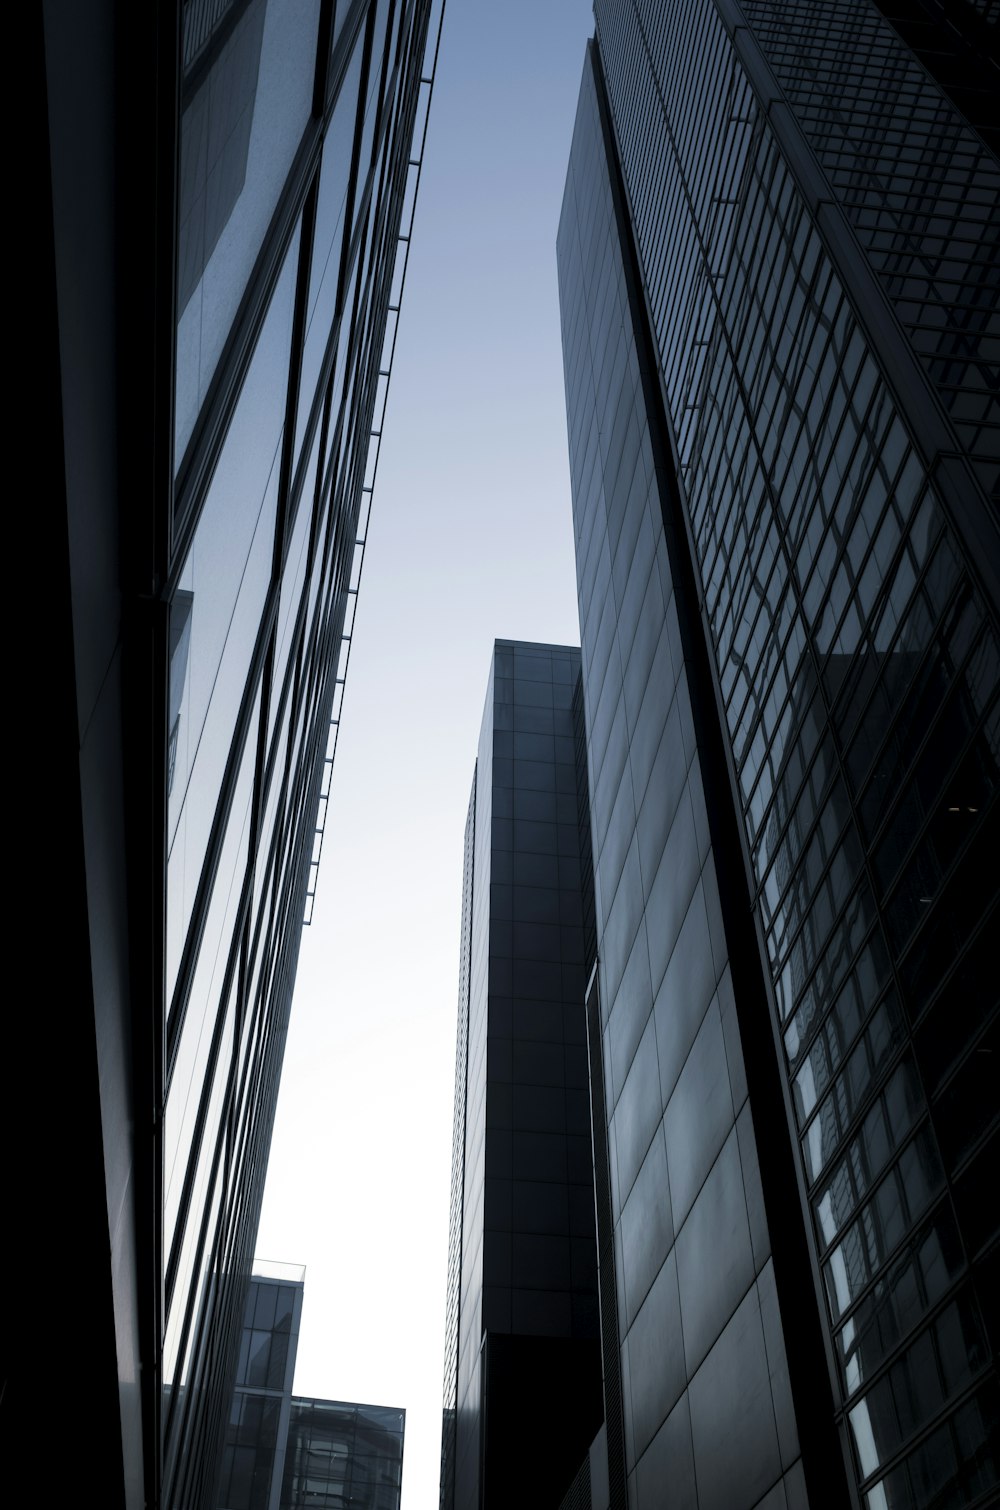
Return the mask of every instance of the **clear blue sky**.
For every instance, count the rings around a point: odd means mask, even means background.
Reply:
[[[407,1410],[403,1510],[437,1508],[463,828],[494,637],[578,643],[554,241],[587,37],[592,33],[591,0],[448,0],[426,154],[373,509],[314,922],[304,938],[257,1254],[306,1265],[306,1294],[295,1384],[298,1393],[402,1406]]]

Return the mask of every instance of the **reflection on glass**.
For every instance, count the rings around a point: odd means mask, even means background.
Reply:
[[[403,1446],[403,1412],[320,1400],[293,1399],[281,1499],[284,1510],[304,1510],[317,1504],[365,1506],[375,1510],[398,1510]]]
[[[172,609],[172,628],[179,620],[178,646],[185,645],[183,658],[177,653],[171,661],[170,709],[176,708],[171,756],[173,776],[168,805],[167,993],[172,994],[221,785],[272,572],[285,386],[273,374],[287,370],[298,238],[296,234],[288,254],[198,526]]]
[[[260,693],[246,743],[185,1015],[177,1048],[164,1116],[164,1248],[169,1252],[213,1043],[218,995],[226,969],[249,851],[250,824],[256,757]],[[215,1096],[221,1071],[217,1071],[212,1101],[218,1111],[220,1104]],[[213,1138],[215,1129],[209,1125],[208,1135]]]
[[[331,39],[331,58],[334,54],[344,29],[345,24],[354,7],[354,0],[334,0],[333,8],[334,12]]]
[[[293,633],[296,622],[308,557],[308,548],[313,512],[321,430],[317,426],[288,546],[280,593],[269,718],[269,732],[273,728],[291,650]]]
[[[195,1286],[195,1269],[203,1276],[214,1238],[214,1228],[221,1202],[222,1180],[216,1163],[217,1138],[203,1139],[199,1149],[192,1187],[189,1216],[185,1224],[175,1272],[173,1291],[166,1321],[163,1355],[163,1379],[165,1392],[185,1383],[190,1367],[190,1351],[182,1353],[184,1319],[190,1297]],[[225,1086],[231,1059],[238,981],[234,979],[225,1010],[220,1052],[212,1095],[216,1108]],[[208,1215],[206,1246],[199,1261],[199,1244],[205,1216]]]
[[[354,199],[351,235],[353,236],[358,223],[359,213],[370,174],[373,144],[381,106],[379,91],[385,39],[385,28],[388,0],[379,0],[375,17],[371,57],[367,76],[365,109],[358,162],[358,183]]]
[[[370,243],[360,268],[348,266],[352,162],[372,159],[383,103],[378,97],[383,34],[391,11],[422,32],[429,6],[386,0],[184,0],[178,198],[176,457],[183,481],[169,567],[167,867],[168,1082],[158,1147],[163,1161],[163,1231],[168,1310],[163,1320],[164,1500],[180,1504],[202,1470],[189,1446],[207,1439],[225,1416],[219,1405],[246,1279],[246,1216],[260,1196],[270,1094],[276,1085],[301,919],[300,886],[315,823],[315,774],[323,757],[342,603],[354,545],[359,486],[325,491],[325,517],[315,518],[328,437],[318,424],[305,445],[309,422],[324,412],[318,377],[324,354],[342,338],[336,321],[341,272],[348,290],[338,397],[342,399],[351,319],[360,292],[370,312],[369,286],[384,287],[386,273]],[[247,1413],[241,1406],[227,1463],[227,1498],[256,1510],[258,1464],[248,1468]],[[372,1446],[361,1443],[355,1500],[382,1507],[399,1474],[399,1440],[392,1468],[379,1478]],[[311,120],[320,14],[335,58],[336,85],[327,120]],[[413,48],[403,100],[385,101],[386,119],[405,120],[418,92],[422,57]],[[256,1355],[251,1375],[267,1387],[279,1383],[282,1344],[270,1343]],[[367,435],[373,371],[355,378],[353,426]],[[308,257],[292,215],[301,203],[316,235]],[[284,429],[290,392],[298,394],[299,446]],[[315,644],[295,636],[311,593]],[[275,1314],[256,1314],[250,1333],[280,1333]],[[325,565],[311,566],[311,528],[325,544]],[[405,163],[409,142],[396,135],[391,147]],[[373,33],[375,64],[369,74],[363,60]],[[271,778],[255,785],[261,755]],[[299,696],[280,698],[293,681]]]
[[[197,0],[185,8],[185,44],[182,94],[176,398],[175,411],[175,466],[180,464],[311,111],[320,0],[232,0],[218,5]]]
[[[193,593],[179,588],[174,596],[170,614],[169,651],[168,767],[167,778],[168,798],[173,789],[180,722],[190,643]]]
[[[324,143],[317,205],[307,311],[307,326],[303,355],[295,449],[297,455],[306,423],[313,405],[316,382],[334,318],[340,269],[345,217],[356,122],[365,32],[362,27],[341,87]]]
[[[253,900],[254,918],[258,916],[265,890],[273,884],[274,873],[280,860],[280,855],[274,865],[270,865],[270,850],[279,811],[279,804],[286,791],[286,757],[292,698],[290,694],[285,700],[280,727],[273,739],[272,750],[268,756],[269,785],[265,797],[256,853]]]

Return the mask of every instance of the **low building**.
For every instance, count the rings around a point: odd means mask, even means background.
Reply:
[[[292,1395],[292,1389],[303,1299],[303,1281],[290,1278],[291,1265],[257,1266],[246,1299],[235,1386],[221,1454],[216,1510],[400,1510],[405,1410]]]

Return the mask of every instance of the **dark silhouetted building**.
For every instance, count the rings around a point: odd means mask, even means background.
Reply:
[[[602,1410],[585,998],[586,925],[592,909],[585,764],[579,738],[579,650],[500,640],[495,644],[465,837],[458,1032],[447,1306],[441,1492],[442,1510],[557,1506],[601,1424]]]
[[[292,1266],[276,1265],[256,1271],[248,1287],[234,1391],[222,1452],[216,1510],[400,1510],[405,1411],[397,1409],[291,1395],[303,1297],[303,1281],[288,1281]]]
[[[997,1273],[997,1042],[998,532],[989,498],[1000,467],[996,348],[1000,182],[989,122],[997,78],[983,46],[987,7],[873,4],[870,0],[695,0],[685,5],[596,0],[596,36],[586,59],[558,240],[558,254],[591,803],[599,969],[589,996],[610,1504],[635,1509],[863,1506],[870,1510],[995,1503],[998,1488]]]
[[[56,831],[38,847],[60,870],[59,931],[45,988],[59,1015],[38,1014],[26,1062],[46,1061],[47,1095],[61,1127],[58,1181],[80,1207],[68,1237],[52,1174],[37,1182],[35,1244],[43,1255],[76,1254],[74,1356],[87,1359],[87,1411],[67,1426],[105,1505],[177,1510],[210,1505],[221,1430],[231,1396],[303,919],[312,893],[436,54],[428,0],[171,0],[151,7],[46,2],[33,19],[30,137],[44,148],[43,215],[31,260],[37,263],[33,412],[46,418],[29,516],[46,569],[47,699],[42,747],[52,758],[26,795]]]

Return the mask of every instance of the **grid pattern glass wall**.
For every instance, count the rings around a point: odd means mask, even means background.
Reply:
[[[404,1410],[295,1397],[292,1401],[279,1510],[400,1510],[405,1418]]]
[[[1000,482],[1000,399],[995,322],[1000,293],[1000,266],[996,253],[1000,230],[1000,164],[868,0],[804,5],[745,0],[742,9],[812,151],[954,427],[958,448],[970,456],[987,493]],[[1000,70],[992,86],[1000,88]]]
[[[598,35],[711,651],[786,1085],[798,1145],[805,1220],[819,1274],[850,1475],[866,1505],[989,1500],[997,1484],[996,1290],[986,1267],[995,1260],[997,1207],[988,1194],[999,1134],[995,1090],[986,1071],[997,1028],[989,938],[996,925],[995,852],[999,745],[996,526],[982,490],[995,445],[980,333],[987,283],[985,220],[997,213],[991,166],[921,73],[917,95],[899,39],[863,5],[849,36],[838,35],[838,118],[827,127],[832,30],[805,37],[795,6],[660,6],[598,2]],[[942,170],[938,152],[951,157],[968,199],[943,189],[940,216],[928,214]],[[875,104],[874,79],[887,82],[885,106]],[[765,55],[771,55],[788,93],[776,86]],[[927,141],[931,122],[947,122],[942,137]]]
[[[604,1092],[628,1504],[644,1509],[676,1502],[746,1508],[785,1492],[799,1504],[804,1488],[783,1331],[737,1012],[741,981],[730,960],[703,780],[704,753],[692,708],[689,657],[664,529],[660,490],[593,73],[589,59],[585,67],[559,232],[559,271],[590,778],[600,989],[594,1029]],[[605,1360],[605,1380],[617,1385],[615,1360]],[[608,1397],[608,1436],[611,1467],[613,1403]],[[605,1327],[606,1346],[615,1342],[614,1324]]]
[[[467,1068],[465,1086],[464,1178],[453,1192],[462,1203],[460,1221],[452,1213],[452,1265],[456,1230],[462,1231],[461,1286],[457,1301],[457,1371],[454,1491],[448,1464],[448,1398],[442,1458],[442,1505],[461,1507],[552,1501],[567,1487],[601,1420],[596,1268],[584,995],[583,903],[573,709],[580,654],[570,648],[496,642],[474,785],[475,826],[467,829],[465,897],[471,904],[471,936],[463,936],[463,971],[469,971]]]
[[[166,1044],[162,1117],[163,1424],[166,1502],[196,1504],[231,1383],[235,1347],[261,1198],[330,722],[339,711],[344,643],[350,627],[372,484],[372,432],[380,429],[398,302],[397,246],[405,199],[412,205],[411,141],[429,92],[420,86],[429,13],[427,0],[252,0],[184,7],[181,81],[173,485],[162,601],[170,616],[167,662],[168,751],[163,762],[166,888],[163,1016]]]

